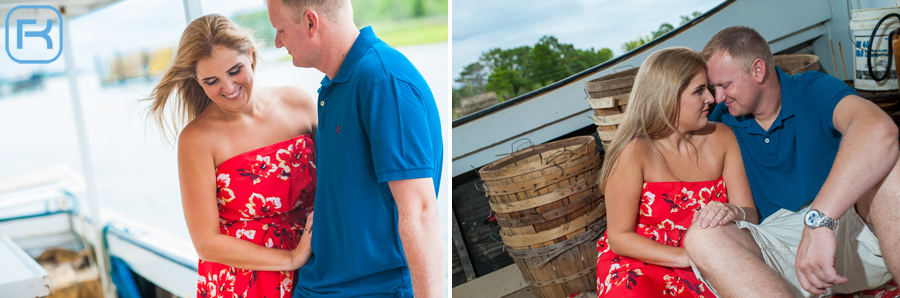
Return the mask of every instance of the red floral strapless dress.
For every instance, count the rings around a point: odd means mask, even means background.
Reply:
[[[711,201],[727,202],[727,194],[724,181],[721,177],[714,181],[694,182],[644,182],[638,216],[635,230],[637,234],[663,244],[683,248],[683,238],[692,220],[694,213]],[[707,287],[697,279],[691,268],[671,268],[650,264],[628,257],[619,256],[610,250],[606,234],[598,242],[597,280],[598,290],[598,297],[716,297]]]
[[[292,139],[242,153],[223,162],[216,168],[217,198],[221,233],[266,247],[289,250],[297,247],[308,215],[312,212],[316,186],[315,148],[309,135],[302,135]],[[218,263],[199,260],[198,297],[292,297],[294,271],[259,271],[239,269]]]

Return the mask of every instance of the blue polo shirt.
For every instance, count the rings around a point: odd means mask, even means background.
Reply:
[[[832,167],[842,135],[833,125],[833,113],[838,102],[846,96],[857,94],[855,90],[835,77],[816,71],[809,71],[791,77],[776,67],[777,77],[781,85],[782,99],[781,109],[776,119],[768,130],[763,130],[751,114],[735,117],[729,114],[724,104],[719,104],[708,119],[729,125],[737,138],[741,151],[745,168],[755,202],[761,216],[761,221],[782,208],[795,211],[815,199]]]
[[[344,60],[338,73],[333,79],[323,78],[318,98],[317,159],[317,186],[312,240],[312,258],[298,272],[294,297],[412,297],[411,279],[398,230],[398,210],[387,181],[432,177],[436,196],[441,176],[443,149],[439,113],[432,93],[423,77],[405,56],[376,37],[370,27],[365,27],[360,33]]]

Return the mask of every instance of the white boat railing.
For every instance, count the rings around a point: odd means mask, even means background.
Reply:
[[[43,297],[48,296],[53,293],[50,278],[46,270],[28,255],[6,235],[0,235],[0,264],[3,264],[5,270],[0,270],[0,293],[3,293],[4,297]]]
[[[196,289],[198,257],[191,242],[187,239],[159,229],[106,208],[99,208],[100,220],[85,216],[79,206],[79,196],[83,196],[84,188],[83,179],[68,167],[57,167],[34,174],[28,174],[13,178],[0,180],[0,237],[8,238],[15,246],[34,259],[49,247],[59,247],[76,251],[84,249],[87,245],[107,251],[109,256],[123,260],[130,270],[157,286],[180,297],[195,296]],[[17,272],[13,275],[30,275],[26,272]],[[18,266],[14,271],[23,271]],[[14,257],[8,253],[7,258]],[[0,277],[0,287],[3,281]],[[0,293],[7,293],[1,289]]]

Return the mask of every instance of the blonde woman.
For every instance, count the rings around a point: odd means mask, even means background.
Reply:
[[[606,200],[608,227],[606,233],[598,242],[597,280],[599,297],[715,297],[713,293],[697,279],[690,267],[690,259],[682,246],[687,228],[715,228],[739,220],[756,222],[758,217],[744,171],[740,150],[731,129],[726,125],[707,121],[709,106],[714,100],[709,91],[705,65],[699,53],[690,49],[677,47],[657,51],[646,59],[638,72],[623,121],[607,153],[599,178]]]
[[[150,114],[159,121],[161,129],[176,133],[178,140],[178,166],[184,214],[191,239],[200,258],[197,297],[291,297],[294,284],[294,270],[304,265],[310,257],[309,238],[316,181],[315,155],[313,142],[317,124],[315,103],[307,92],[295,87],[259,87],[254,85],[254,72],[257,61],[257,47],[251,33],[221,15],[212,14],[196,19],[185,29],[174,60],[150,96]],[[172,126],[165,125],[167,104],[173,105]],[[178,123],[187,123],[178,134]]]

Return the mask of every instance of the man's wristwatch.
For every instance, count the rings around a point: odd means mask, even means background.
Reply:
[[[837,220],[834,219],[815,209],[810,209],[804,217],[804,224],[812,229],[820,227],[827,227],[834,231],[836,230],[837,226]]]

